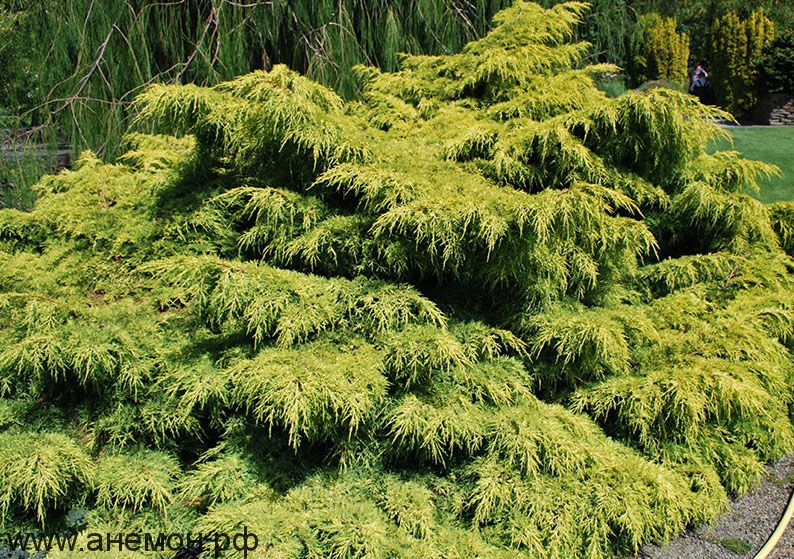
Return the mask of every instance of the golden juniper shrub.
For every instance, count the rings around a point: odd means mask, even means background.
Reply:
[[[153,84],[136,100],[137,122],[156,128],[162,135],[129,134],[126,155],[111,164],[85,153],[74,169],[42,180],[32,212],[0,211],[0,513],[6,526],[56,527],[71,508],[89,510],[83,532],[142,530],[257,533],[262,556],[361,558],[610,557],[679,535],[688,526],[717,518],[731,494],[745,492],[758,481],[764,465],[794,448],[790,417],[793,308],[790,208],[763,206],[744,193],[775,168],[731,152],[706,155],[710,140],[725,133],[709,122],[726,114],[674,91],[652,90],[610,99],[596,88],[583,58],[587,46],[572,39],[587,6],[574,2],[548,9],[520,0],[496,17],[492,32],[452,55],[403,57],[395,74],[361,67],[362,100],[351,102],[283,66],[210,87]]]

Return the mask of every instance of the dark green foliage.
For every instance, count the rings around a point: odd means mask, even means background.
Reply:
[[[794,92],[794,29],[782,31],[767,48],[763,56],[758,62],[758,68],[761,78],[761,85],[769,92]]]
[[[790,255],[794,255],[794,203],[788,202],[778,202],[770,205],[770,211],[772,219],[772,225],[778,236],[781,245]]]
[[[72,0],[67,8],[53,1],[12,0],[0,5],[0,109],[0,129],[46,124],[45,137],[53,143],[63,139],[81,149],[90,148],[104,155],[118,155],[119,140],[127,125],[130,101],[149,83],[196,83],[210,85],[250,71],[284,63],[331,87],[346,97],[359,93],[359,86],[349,69],[362,62],[391,72],[397,68],[400,52],[438,54],[457,52],[465,43],[486,33],[491,15],[510,4],[507,0],[450,3],[438,0],[368,3],[320,1],[239,2],[218,0],[202,3],[106,0],[100,7],[90,0]],[[576,36],[590,43],[588,60],[611,63],[627,69],[633,85],[643,83],[636,59],[645,55],[636,49],[636,32],[641,29],[641,16],[654,11],[676,19],[693,40],[693,56],[706,57],[708,29],[714,18],[732,10],[744,16],[760,6],[781,30],[794,25],[794,12],[787,2],[736,0],[658,1],[593,0],[589,14],[574,30]],[[561,3],[557,0],[543,0],[546,7]]]
[[[128,134],[125,155],[111,165],[86,152],[75,169],[41,180],[32,212],[0,211],[0,445],[15,446],[11,460],[1,459],[5,524],[53,526],[69,507],[88,507],[86,531],[252,531],[264,556],[362,558],[608,557],[637,551],[644,542],[665,542],[693,524],[714,520],[729,499],[754,487],[768,463],[794,448],[790,415],[794,305],[788,208],[762,206],[743,192],[776,168],[726,152],[707,155],[706,146],[724,133],[709,121],[726,115],[676,91],[654,89],[609,99],[593,80],[614,67],[581,67],[587,46],[570,40],[586,9],[576,2],[548,10],[520,1],[497,17],[494,31],[452,55],[403,57],[398,73],[359,68],[364,99],[352,103],[282,65],[210,87],[154,85],[136,99],[137,122],[164,135]],[[19,454],[42,458],[36,477],[21,477]]]
[[[32,101],[40,95],[37,70],[31,62],[25,33],[20,30],[30,23],[28,13],[19,9],[13,2],[2,2],[0,6],[0,66],[4,69],[3,76],[0,80],[0,140],[6,140],[7,130],[16,126],[16,117],[27,109]]]

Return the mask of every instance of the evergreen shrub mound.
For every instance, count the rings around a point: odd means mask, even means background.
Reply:
[[[126,154],[114,164],[83,153],[74,169],[41,180],[33,212],[0,211],[0,514],[6,527],[60,529],[71,510],[86,509],[83,532],[230,532],[245,527],[260,538],[255,558],[598,558],[636,552],[644,542],[664,542],[695,523],[713,520],[727,505],[728,497],[748,491],[764,476],[763,465],[791,451],[793,284],[790,212],[770,209],[744,193],[774,167],[727,152],[707,154],[707,144],[724,133],[709,121],[727,115],[675,91],[659,88],[608,99],[590,77],[613,68],[581,66],[587,45],[570,41],[587,6],[570,2],[548,10],[521,0],[495,18],[493,31],[455,55],[405,56],[397,73],[360,68],[364,99],[345,103],[331,91],[281,66],[211,87],[153,85],[136,100],[139,126],[154,126],[161,135],[128,134]]]

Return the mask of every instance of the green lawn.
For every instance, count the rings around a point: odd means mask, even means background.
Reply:
[[[773,127],[765,126],[747,126],[743,127],[730,127],[734,140],[733,147],[727,142],[720,142],[719,149],[735,149],[743,153],[746,158],[763,160],[777,165],[783,173],[783,177],[775,177],[762,181],[762,189],[759,198],[765,202],[772,202],[784,200],[794,200],[794,126]]]

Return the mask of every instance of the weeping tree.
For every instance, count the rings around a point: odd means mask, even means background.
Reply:
[[[66,4],[60,1],[2,0],[0,4],[0,57],[6,71],[0,78],[0,110],[4,104],[13,114],[22,114],[21,125],[42,128],[53,137],[59,134],[77,149],[89,149],[115,157],[120,139],[128,124],[130,100],[152,82],[213,84],[256,69],[270,69],[274,64],[285,63],[348,97],[359,91],[349,68],[362,62],[394,71],[398,52],[451,52],[483,34],[493,13],[509,4],[506,0],[469,2],[429,0],[363,2],[327,0],[259,1],[209,0],[205,1],[105,0],[73,0]]]
[[[0,518],[7,529],[77,530],[80,544],[96,532],[232,532],[243,527],[258,536],[257,558],[608,557],[672,538],[694,524],[712,520],[764,476],[763,466],[794,448],[790,415],[794,321],[791,248],[794,214],[786,207],[768,208],[745,193],[776,168],[729,152],[707,153],[711,141],[725,133],[709,122],[727,115],[675,91],[655,89],[610,99],[594,86],[594,77],[614,67],[580,65],[589,45],[570,39],[587,6],[570,2],[547,10],[522,0],[495,16],[493,30],[453,55],[403,56],[395,73],[359,67],[363,99],[353,103],[282,65],[213,86],[153,85],[135,100],[136,125],[159,134],[128,133],[123,157],[111,164],[84,152],[74,169],[41,180],[32,212],[0,211]]]
[[[453,52],[484,33],[494,12],[510,4],[507,0],[488,0],[473,2],[426,0],[365,2],[326,0],[235,1],[79,0],[0,0],[0,142],[10,135],[16,143],[44,144],[54,152],[59,144],[67,144],[76,152],[89,148],[103,157],[118,157],[122,137],[129,124],[131,100],[150,83],[194,83],[209,86],[256,69],[268,69],[281,62],[334,89],[344,97],[354,97],[359,90],[350,68],[361,62],[394,71],[398,52]],[[46,170],[54,170],[57,163],[54,153],[40,161],[35,155],[21,161],[0,159],[0,207],[31,208],[33,197],[30,189]]]

